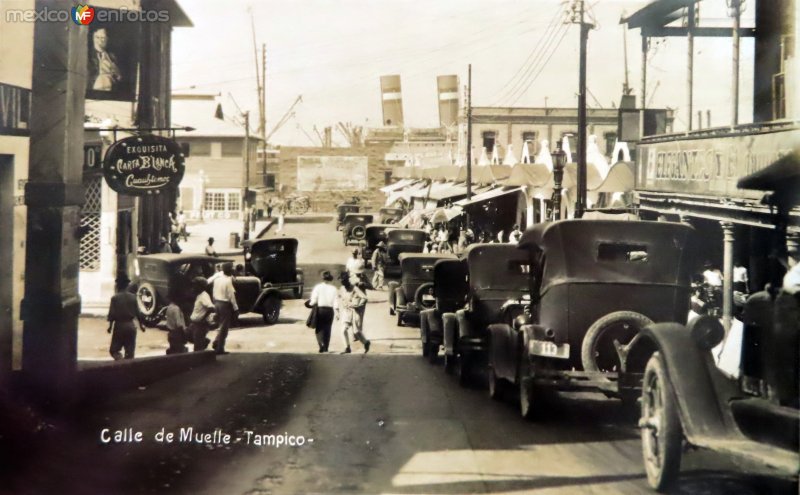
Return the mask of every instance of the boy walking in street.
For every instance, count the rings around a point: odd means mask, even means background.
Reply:
[[[113,334],[109,350],[110,355],[116,360],[123,359],[123,355],[120,351],[124,349],[124,359],[132,359],[135,353],[137,325],[143,333],[145,330],[138,319],[137,303],[135,294],[136,288],[126,279],[118,279],[116,287],[116,292],[110,301],[108,317],[109,325],[107,332]]]
[[[166,324],[168,331],[168,340],[169,346],[165,354],[170,354],[183,353],[188,351],[186,344],[186,334],[187,330],[183,313],[181,309],[176,302],[176,298],[181,296],[174,289],[170,296],[171,301],[166,310]]]

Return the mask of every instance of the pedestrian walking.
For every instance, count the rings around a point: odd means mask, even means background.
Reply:
[[[130,284],[126,277],[118,280],[115,288],[116,292],[110,301],[109,310],[107,318],[109,325],[107,330],[112,336],[109,351],[114,360],[134,358],[136,343],[137,325],[142,332],[146,330],[138,319],[137,303],[135,294],[136,288],[135,284]],[[124,355],[120,352],[124,349]]]
[[[180,210],[177,217],[178,227],[179,236],[182,237],[184,242],[188,242],[188,235],[186,221],[186,216],[182,210]]]
[[[213,245],[214,245],[215,240],[213,237],[209,237],[207,242],[208,242],[207,246],[205,248],[205,254],[208,256],[218,257],[218,255]]]
[[[350,306],[350,302],[353,290],[353,286],[346,275],[340,279],[342,285],[337,292],[337,297],[334,304],[334,318],[339,324],[344,346],[343,354],[352,353],[348,334],[352,331],[353,317],[353,311]]]
[[[386,245],[382,240],[376,246],[371,258],[371,262],[373,269],[372,288],[375,290],[384,289],[384,271],[387,260]]]
[[[315,332],[320,353],[328,352],[331,332],[331,328],[334,316],[334,307],[336,303],[337,293],[336,287],[332,284],[333,278],[332,274],[327,270],[322,273],[322,281],[313,288],[309,302],[309,306],[313,307],[316,306],[317,310],[315,325]]]
[[[225,263],[222,270],[222,274],[213,281],[212,290],[213,299],[219,324],[219,328],[212,346],[217,354],[229,354],[225,349],[226,341],[229,329],[238,312],[238,306],[236,302],[235,291],[232,280],[233,268],[232,263]]]
[[[345,265],[345,270],[349,277],[352,284],[362,280],[363,275],[365,268],[365,262],[361,256],[358,248],[355,248],[352,252],[352,257],[348,258]]]
[[[272,197],[269,197],[266,203],[267,217],[271,219],[272,217],[272,213],[274,206],[274,201]]]
[[[351,295],[350,304],[352,311],[352,325],[354,332],[354,339],[362,343],[365,354],[369,351],[371,343],[363,334],[363,325],[366,306],[368,301],[366,293],[366,284],[359,282],[354,285]]]
[[[195,297],[193,308],[190,318],[190,337],[193,344],[193,352],[206,350],[210,342],[206,335],[211,327],[210,320],[215,313],[216,309],[206,289],[208,285],[208,281],[203,277],[195,277],[192,281],[192,287]]]
[[[442,226],[437,232],[435,241],[439,252],[443,253],[451,251],[449,243],[449,235],[446,229]]]
[[[186,346],[187,336],[187,330],[184,316],[182,311],[175,301],[184,294],[179,294],[177,290],[173,289],[170,292],[170,302],[166,309],[166,324],[168,331],[168,340],[169,346],[165,354],[186,353],[188,350]]]
[[[278,226],[276,230],[276,232],[282,232],[284,226],[285,220],[285,202],[283,202],[278,205]]]
[[[250,209],[250,213],[251,231],[255,231],[256,229],[256,213],[257,213],[255,205],[252,205]]]

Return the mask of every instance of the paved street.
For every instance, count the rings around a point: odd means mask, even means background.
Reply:
[[[602,493],[647,494],[637,430],[616,401],[589,394],[562,397],[538,423],[523,421],[513,400],[500,404],[489,399],[482,385],[464,390],[453,378],[421,358],[416,328],[397,327],[387,311],[385,293],[371,292],[365,329],[375,344],[366,356],[357,344],[352,355],[339,355],[343,343],[335,333],[329,355],[317,355],[313,332],[303,326],[307,311],[300,300],[286,300],[279,325],[264,328],[258,315],[243,317],[246,325],[230,332],[229,355],[219,357],[216,363],[108,399],[92,401],[71,421],[55,421],[26,446],[36,462],[17,458],[9,487],[12,493],[130,493],[254,494],[333,493],[540,493],[547,494]],[[730,473],[737,468],[706,451],[686,454],[680,492],[688,494],[751,494],[786,493],[792,487],[773,480]],[[300,234],[304,258],[322,266],[340,262],[347,254],[332,224],[287,224],[286,235]],[[81,351],[85,356],[102,357],[107,343],[103,320],[82,320]],[[166,332],[151,330],[139,337],[139,355],[164,353]],[[142,431],[141,443],[103,443],[105,427],[113,440],[113,430]],[[287,441],[303,438],[304,446],[264,446],[281,438]],[[162,430],[175,435],[172,443],[156,441],[155,434]],[[199,443],[188,439],[188,430],[211,435]],[[223,434],[231,434],[230,445],[222,442]]]

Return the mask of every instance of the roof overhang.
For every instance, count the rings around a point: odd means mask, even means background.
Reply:
[[[620,19],[620,24],[627,24],[629,29],[647,27],[663,27],[684,16],[682,10],[697,2],[699,0],[654,0],[629,16]]]

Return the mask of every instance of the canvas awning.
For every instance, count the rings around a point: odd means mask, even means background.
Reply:
[[[523,163],[519,163],[512,168],[509,177],[504,181],[504,185],[509,186],[520,186],[543,187],[552,181],[552,173],[548,167],[544,164],[538,163],[531,164]]]
[[[423,181],[418,183],[415,183],[402,189],[396,190],[389,194],[385,204],[387,207],[392,205],[401,199],[407,203],[410,202],[412,195],[419,191],[427,191],[429,185]]]
[[[626,162],[620,161],[611,166],[607,175],[603,181],[595,188],[588,188],[594,192],[627,192],[633,190],[635,185],[634,168],[633,162]]]
[[[463,213],[463,209],[459,207],[456,206],[448,208],[437,208],[429,217],[430,223],[444,223],[448,222],[457,217]]]
[[[398,181],[388,185],[380,189],[382,193],[388,194],[394,191],[401,189],[410,185],[417,181],[413,179],[402,179]]]
[[[474,196],[470,200],[465,199],[454,203],[458,206],[467,206],[487,201],[502,196],[521,192],[525,189],[522,187],[514,187],[510,188],[502,187],[498,187]]]
[[[501,181],[508,178],[511,173],[512,167],[501,165],[487,165],[483,166],[472,166],[472,184],[490,184]],[[466,182],[467,178],[467,172],[466,167],[461,167],[456,181],[462,182]]]

